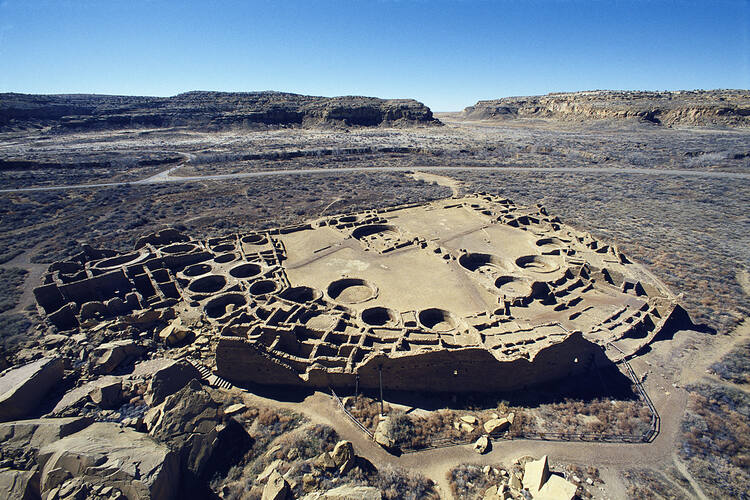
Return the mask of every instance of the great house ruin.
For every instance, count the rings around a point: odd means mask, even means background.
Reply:
[[[634,355],[673,321],[682,320],[684,313],[669,290],[643,268],[614,248],[564,224],[541,206],[520,207],[505,199],[477,193],[471,196],[345,215],[325,216],[294,227],[196,241],[172,229],[140,239],[131,253],[88,248],[68,261],[53,264],[34,293],[41,311],[60,330],[93,330],[103,321],[130,322],[149,313],[172,321],[160,338],[170,340],[170,331],[191,318],[210,339],[210,363],[218,375],[238,384],[290,385],[314,387],[378,387],[381,381],[388,389],[430,391],[511,391],[582,372],[598,361],[606,363]]]

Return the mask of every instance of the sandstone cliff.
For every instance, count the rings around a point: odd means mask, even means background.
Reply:
[[[555,93],[542,96],[514,97],[482,101],[463,110],[463,117],[470,119],[509,119],[529,117],[560,120],[583,121],[595,119],[628,120],[638,120],[662,125],[750,127],[750,90],[712,90],[704,91],[649,92],[625,91],[596,91],[569,93]]]
[[[12,93],[0,94],[0,131],[50,127],[54,130],[101,130],[140,127],[185,127],[211,129],[243,128],[257,126],[323,126],[332,125],[355,126],[397,126],[421,124],[439,124],[428,107],[412,99],[397,99],[387,100],[370,97],[349,96],[328,98],[275,92],[230,93],[197,91],[166,98],[98,95],[37,95]]]

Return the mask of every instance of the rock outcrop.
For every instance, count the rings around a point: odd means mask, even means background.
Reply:
[[[346,485],[322,492],[313,492],[303,497],[303,500],[381,500],[382,496],[381,492],[376,487],[362,486],[352,486]]]
[[[245,430],[231,418],[224,419],[220,413],[221,405],[213,400],[208,392],[195,379],[175,394],[167,397],[163,404],[152,410],[157,415],[151,414],[146,417],[150,435],[159,441],[165,443],[179,455],[182,466],[196,477],[200,477],[219,466],[248,440]]]
[[[99,422],[57,441],[46,445],[39,451],[40,487],[42,492],[51,491],[73,477],[79,477],[94,486],[104,485],[118,488],[129,500],[148,499],[173,499],[179,489],[179,458],[166,446],[156,442],[148,436],[112,423]]]
[[[167,98],[152,97],[89,95],[37,95],[12,93],[0,94],[0,131],[45,126],[61,131],[74,130],[101,130],[146,127],[187,127],[215,130],[264,126],[313,126],[328,125],[365,126],[439,124],[428,107],[412,99],[382,99],[370,97],[349,96],[328,98],[277,92],[226,93],[195,91]]]
[[[201,378],[200,372],[191,364],[185,361],[177,361],[165,358],[160,358],[139,363],[136,367],[133,374],[134,377],[147,375],[149,379],[147,391],[144,398],[149,405],[154,406],[161,404],[168,396],[173,394],[183,388],[192,380]]]
[[[0,421],[8,421],[26,416],[36,408],[50,389],[62,380],[64,372],[62,359],[57,358],[43,358],[22,366],[8,370],[0,378]]]
[[[8,469],[0,469],[0,498],[12,500],[32,500],[36,498],[35,489],[36,491],[35,483],[36,473],[32,471],[23,471]]]
[[[537,118],[579,121],[605,119],[642,121],[666,125],[750,127],[750,90],[713,90],[706,91],[646,92],[624,91],[597,91],[566,93],[554,93],[542,96],[514,97],[483,101],[464,109],[463,116],[469,119],[492,119]]]

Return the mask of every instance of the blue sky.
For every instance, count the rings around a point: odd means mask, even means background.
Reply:
[[[317,95],[370,95],[389,98],[413,97],[437,111],[460,110],[480,99],[592,89],[671,89],[750,88],[750,0],[666,1],[485,0],[394,0],[218,1],[184,2],[161,0],[0,0],[0,92],[172,95],[189,90],[217,90],[232,91],[277,90]]]

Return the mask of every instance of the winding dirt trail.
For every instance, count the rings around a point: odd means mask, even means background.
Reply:
[[[493,173],[524,172],[563,173],[577,173],[586,175],[609,174],[628,174],[666,176],[678,176],[725,179],[750,180],[750,174],[730,172],[723,172],[683,169],[654,169],[607,167],[491,167],[469,166],[459,167],[439,166],[412,168],[414,167],[354,167],[272,170],[239,173],[198,176],[176,176],[170,175],[185,164],[181,164],[150,177],[136,181],[46,186],[6,189],[1,189],[0,193],[13,193],[66,190],[71,189],[88,189],[145,185],[164,183],[177,183],[211,181],[277,176],[383,172],[412,172],[416,170],[423,172],[473,171]]]
[[[329,425],[335,429],[341,438],[352,442],[358,455],[363,456],[379,468],[389,465],[420,473],[437,483],[442,498],[453,499],[447,479],[448,472],[457,465],[467,463],[481,465],[510,464],[513,459],[527,455],[534,456],[549,455],[553,461],[584,466],[592,465],[605,471],[608,478],[606,489],[608,498],[626,498],[626,490],[617,471],[636,468],[659,468],[671,463],[683,474],[701,499],[706,497],[685,466],[674,453],[688,401],[688,393],[681,386],[704,378],[708,367],[738,344],[750,337],[750,321],[744,321],[730,337],[707,337],[699,332],[682,331],[675,334],[676,343],[665,341],[653,344],[653,351],[634,361],[636,373],[647,375],[644,385],[661,417],[660,432],[651,443],[613,443],[546,441],[522,439],[493,441],[491,451],[479,456],[469,444],[421,451],[397,456],[391,455],[361,432],[338,408],[330,395],[318,391],[301,401],[285,402],[248,393],[243,393],[246,402],[290,409],[302,413],[313,422]],[[676,357],[672,355],[678,349],[683,355]],[[669,360],[668,365],[661,364],[662,360]],[[696,349],[696,341],[701,347]]]

